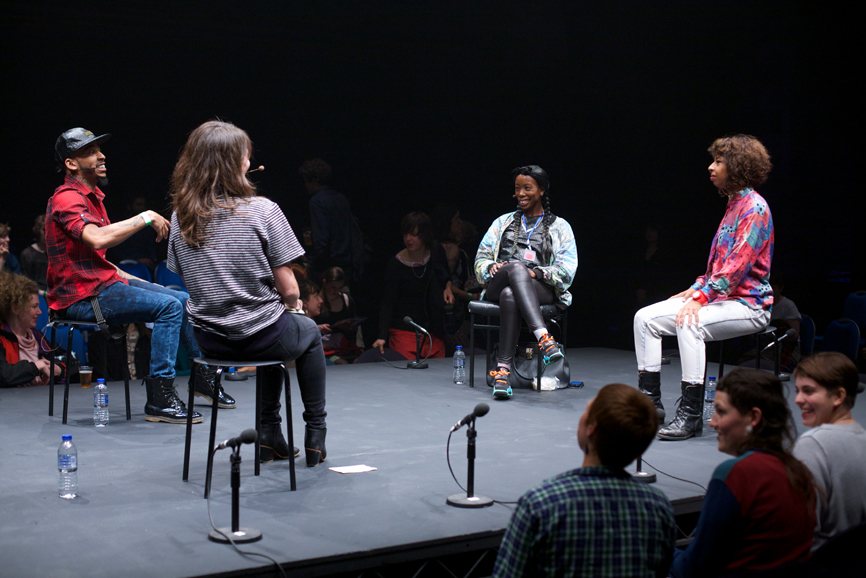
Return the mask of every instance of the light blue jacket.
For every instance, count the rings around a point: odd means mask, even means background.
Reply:
[[[568,290],[572,283],[578,266],[578,258],[576,244],[572,228],[566,220],[557,217],[549,227],[552,252],[549,266],[537,267],[544,273],[542,281],[552,287],[560,301],[567,306],[571,305],[572,297]],[[480,283],[485,285],[492,279],[488,269],[495,263],[501,244],[503,232],[511,225],[516,213],[506,213],[495,220],[480,243],[475,262],[475,274]]]

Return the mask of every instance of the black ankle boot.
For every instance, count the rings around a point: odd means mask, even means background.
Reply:
[[[174,387],[173,378],[159,378],[150,376],[145,378],[149,401],[145,407],[145,421],[175,423],[187,423],[187,410],[185,404],[180,400]],[[201,423],[204,418],[197,412],[192,413],[192,423]]]
[[[652,401],[655,406],[660,424],[663,423],[666,413],[661,400],[660,381],[660,372],[639,372],[639,390],[648,396]]]
[[[326,429],[310,429],[308,426],[305,431],[305,446],[306,462],[308,467],[315,467],[320,463],[324,462],[327,454],[325,446]]]
[[[267,463],[276,460],[283,460],[300,456],[300,450],[295,447],[290,455],[289,447],[282,432],[282,423],[260,425],[260,462]]]
[[[676,412],[675,417],[668,426],[659,430],[658,438],[662,440],[678,441],[701,436],[703,429],[702,411],[703,401],[703,384],[692,384],[681,382],[682,398]]]
[[[195,363],[190,377],[190,384],[194,384],[195,396],[201,397],[206,401],[206,405],[212,406],[213,403],[216,371],[204,365]],[[221,383],[218,399],[218,405],[220,409],[232,409],[236,407],[236,401],[229,395],[225,391]],[[226,373],[223,377],[225,380]]]

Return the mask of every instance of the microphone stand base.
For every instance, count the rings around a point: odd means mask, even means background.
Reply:
[[[449,496],[446,501],[448,505],[460,508],[481,508],[493,505],[493,499],[483,496],[477,496],[467,497],[466,492]]]
[[[429,365],[425,362],[418,361],[414,361],[412,362],[408,362],[407,364],[407,368],[410,369],[427,369]]]
[[[238,532],[232,532],[231,527],[222,527],[224,528],[219,528],[220,532],[231,536],[233,543],[248,543],[257,541],[262,538],[262,533],[255,529],[240,527]],[[226,537],[215,530],[214,530],[209,533],[209,539],[212,541],[222,543],[230,543]]]
[[[637,470],[639,471],[632,472],[631,475],[632,479],[645,483],[655,483],[657,480],[656,474],[644,471]]]

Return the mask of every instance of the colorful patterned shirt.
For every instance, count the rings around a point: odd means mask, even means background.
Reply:
[[[50,308],[56,310],[64,309],[81,300],[98,294],[107,287],[117,282],[128,283],[118,275],[117,269],[105,259],[106,249],[96,251],[82,241],[81,235],[85,225],[94,224],[101,227],[111,224],[103,204],[104,194],[98,187],[93,192],[81,181],[67,174],[64,184],[57,188],[48,203],[46,215],[46,250],[49,262],[47,276],[48,291],[47,301]]]
[[[568,222],[558,216],[548,228],[552,249],[549,265],[533,268],[544,276],[540,280],[553,288],[559,300],[567,306],[571,305],[572,297],[567,290],[572,284],[578,265],[578,257],[574,234]],[[497,262],[496,257],[499,253],[504,231],[508,229],[517,213],[508,213],[495,220],[480,243],[475,262],[475,273],[480,283],[487,284],[491,278],[489,267]]]
[[[530,490],[520,499],[501,543],[493,574],[497,578],[512,578],[524,576],[551,577],[591,576],[595,578],[614,577],[666,577],[675,547],[676,530],[672,506],[662,492],[651,486],[635,481],[625,471],[599,466],[579,468],[559,475]]]
[[[770,309],[774,300],[769,280],[774,243],[774,231],[772,217],[767,203],[754,189],[746,188],[730,197],[725,214],[713,240],[706,274],[697,278],[692,288],[703,293],[699,301],[705,304],[725,300],[737,300],[755,309]]]

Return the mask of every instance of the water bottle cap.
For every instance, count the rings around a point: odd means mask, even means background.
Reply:
[[[716,376],[709,376],[709,380],[713,380],[714,381],[716,380]]]
[[[62,440],[65,441],[71,441],[72,439],[72,435],[70,434],[63,434],[62,436]]]
[[[462,350],[462,345],[457,345],[456,348],[458,350]]]
[[[103,378],[98,378],[97,381],[97,383],[105,383],[105,379]]]
[[[228,373],[234,373],[236,372],[236,368],[234,367],[229,367],[228,371],[230,372]]]

